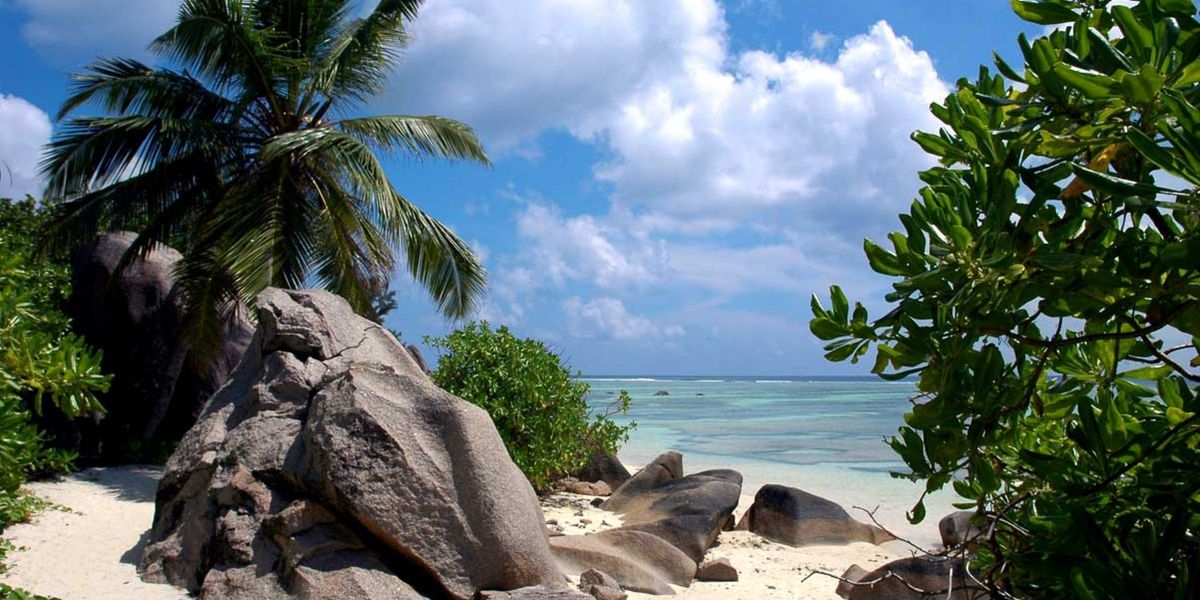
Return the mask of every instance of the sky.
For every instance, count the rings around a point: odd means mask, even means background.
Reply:
[[[908,137],[915,130],[938,130],[927,106],[943,99],[958,78],[973,77],[994,51],[1013,59],[1017,34],[1039,30],[1016,19],[1002,0],[429,0],[410,28],[413,40],[386,91],[366,109],[377,114],[437,114],[462,120],[476,128],[495,164],[489,167],[388,157],[386,165],[396,189],[472,243],[489,272],[489,291],[477,318],[509,326],[518,336],[540,338],[587,375],[866,375],[870,365],[829,364],[808,328],[810,296],[837,283],[879,315],[890,282],[869,272],[861,240],[884,238],[916,195],[918,171],[933,164]],[[39,192],[37,164],[72,72],[98,57],[123,56],[153,61],[145,46],[172,23],[177,9],[174,0],[0,0],[0,197]],[[454,329],[402,271],[393,278],[400,305],[386,323],[413,343]]]

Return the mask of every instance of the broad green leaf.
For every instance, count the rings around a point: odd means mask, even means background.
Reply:
[[[1171,192],[1171,190],[1144,183],[1130,181],[1108,173],[1104,173],[1090,169],[1081,165],[1073,165],[1073,171],[1080,179],[1092,187],[1104,193],[1119,197],[1136,196],[1154,196],[1161,193]]]
[[[831,340],[846,336],[850,333],[844,326],[824,317],[820,317],[810,320],[810,331],[821,340]]]
[[[1120,373],[1120,376],[1125,378],[1156,381],[1172,374],[1174,370],[1168,366],[1148,366]]]
[[[1111,97],[1117,94],[1121,89],[1120,85],[1110,77],[1094,71],[1088,71],[1060,63],[1054,67],[1055,74],[1064,81],[1077,89],[1086,97],[1097,100]]]
[[[1183,422],[1194,416],[1194,413],[1184,411],[1173,406],[1168,406],[1165,412],[1168,422],[1173,426]]]
[[[1196,14],[1196,7],[1193,0],[1157,0],[1158,8],[1168,14],[1187,16],[1192,16]]]
[[[1146,64],[1135,74],[1127,74],[1119,80],[1127,101],[1137,105],[1146,106],[1152,102],[1163,85],[1163,78],[1152,65]]]
[[[1160,168],[1181,176],[1182,169],[1179,163],[1169,150],[1158,145],[1148,136],[1138,129],[1131,129],[1127,134],[1127,140],[1140,154]]]
[[[902,267],[896,256],[888,252],[884,249],[869,240],[864,240],[864,250],[871,268],[876,272],[885,275],[896,276],[905,274],[907,272]]]
[[[1143,63],[1149,62],[1156,50],[1152,31],[1142,23],[1138,19],[1131,9],[1126,6],[1118,5],[1113,7],[1112,12],[1127,42],[1134,51],[1135,55],[1140,58]]]
[[[830,290],[833,313],[834,318],[840,323],[844,323],[848,322],[849,310],[849,303],[843,291],[840,286],[831,286]]]
[[[1014,12],[1024,20],[1042,25],[1054,25],[1073,22],[1079,17],[1076,13],[1063,5],[1050,2],[1043,2],[1012,0],[1011,5]]]

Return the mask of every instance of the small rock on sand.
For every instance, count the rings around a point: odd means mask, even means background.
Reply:
[[[728,558],[720,558],[704,562],[699,568],[696,576],[697,580],[704,581],[713,581],[730,582],[738,580],[738,573]]]

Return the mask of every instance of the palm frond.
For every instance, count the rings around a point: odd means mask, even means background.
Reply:
[[[211,200],[220,195],[222,164],[198,151],[158,165],[154,168],[129,178],[69,199],[59,204],[57,216],[50,228],[45,243],[71,247],[90,240],[100,231],[120,229],[137,230],[147,236],[146,245],[152,242],[168,243],[171,234],[203,212]],[[134,247],[146,247],[135,242]]]
[[[393,197],[401,215],[399,227],[409,272],[429,293],[443,314],[458,319],[466,318],[476,311],[486,287],[486,272],[469,246],[445,225],[430,217],[398,193]]]
[[[236,108],[233,102],[205,87],[203,83],[193,77],[166,69],[157,69],[135,60],[119,59],[101,59],[85,68],[83,73],[72,74],[70,94],[61,107],[55,120],[62,120],[79,107],[96,99],[102,109],[112,113],[214,120],[224,120],[225,116]]]
[[[174,274],[182,294],[184,309],[184,339],[195,351],[191,357],[200,365],[207,364],[220,347],[228,324],[232,322],[232,315],[244,305],[239,296],[241,286],[227,266],[228,249],[219,245],[220,239],[215,239],[202,248],[186,253],[176,266]]]
[[[381,0],[369,16],[348,23],[318,65],[313,81],[315,91],[327,97],[330,103],[341,100],[364,102],[381,91],[391,70],[408,41],[404,23],[415,18],[423,0]]]
[[[490,160],[476,134],[468,125],[452,119],[434,116],[389,115],[338,120],[335,126],[369,143],[390,151],[398,150],[413,156],[472,160],[490,166]]]
[[[350,196],[333,178],[314,176],[314,187],[318,192],[322,209],[320,222],[321,232],[314,250],[314,265],[318,282],[324,287],[346,298],[359,314],[368,314],[373,296],[373,282],[380,277],[386,278],[392,268],[392,251],[377,223],[368,218],[360,206],[361,201]]]
[[[469,246],[444,225],[430,217],[394,190],[377,157],[365,143],[353,136],[333,128],[326,127],[304,130],[278,136],[265,145],[261,154],[264,160],[278,160],[281,156],[292,154],[310,160],[319,155],[332,173],[345,179],[350,186],[349,194],[362,199],[360,211],[374,213],[390,243],[400,246],[405,253],[410,274],[426,287],[441,310],[450,317],[461,318],[472,313],[483,292],[486,275]]]
[[[263,146],[259,154],[263,161],[272,162],[291,156],[298,160],[313,162],[319,159],[325,161],[351,184],[353,194],[383,209],[391,201],[388,197],[391,186],[386,173],[374,152],[359,139],[340,130],[328,127],[320,127],[301,130],[278,135],[270,139]],[[384,218],[394,218],[394,212]]]
[[[240,283],[243,300],[249,302],[268,285],[295,288],[304,287],[313,241],[315,215],[311,201],[305,191],[298,188],[284,164],[274,163],[230,186],[213,211],[213,217],[208,224],[211,231],[206,237],[222,237],[230,255],[225,264]]]
[[[153,42],[150,48],[162,56],[194,70],[211,80],[219,90],[231,86],[252,90],[264,101],[275,118],[282,122],[286,117],[278,92],[280,71],[285,69],[286,58],[277,52],[272,52],[272,45],[278,41],[274,29],[254,27],[255,17],[254,13],[255,3],[242,0],[184,0],[181,6],[177,24]]]
[[[211,120],[137,115],[73,119],[58,129],[48,146],[40,167],[48,183],[48,192],[51,196],[64,197],[107,186],[152,169],[157,165],[199,151],[215,159],[232,153],[242,133],[238,128]]]

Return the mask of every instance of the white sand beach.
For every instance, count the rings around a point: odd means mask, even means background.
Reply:
[[[10,526],[2,535],[19,549],[8,553],[8,572],[0,576],[0,582],[39,594],[67,600],[174,600],[190,597],[183,591],[171,586],[144,583],[137,575],[136,565],[141,553],[142,539],[153,521],[155,492],[161,471],[156,467],[128,467],[87,469],[55,481],[28,483],[25,489],[64,508],[49,509],[35,516],[31,523]]]
[[[142,539],[152,523],[155,491],[160,471],[156,467],[133,466],[89,469],[53,481],[29,483],[26,489],[69,510],[51,509],[36,516],[31,523],[12,526],[3,535],[19,548],[8,556],[9,571],[0,576],[0,582],[64,600],[176,600],[190,597],[183,591],[170,586],[142,583],[135,569],[141,551]],[[903,542],[892,542],[878,546],[862,543],[839,546],[814,546],[795,548],[772,542],[745,531],[723,532],[708,558],[728,558],[740,573],[738,583],[695,582],[690,588],[677,588],[678,598],[703,600],[836,599],[836,580],[812,572],[840,574],[853,563],[868,569],[910,554]],[[591,506],[592,497],[557,493],[542,499],[545,518],[553,521],[568,535],[588,533],[620,526],[621,517]],[[753,494],[743,495],[737,511],[738,516],[753,502]],[[654,596],[633,593],[630,598],[650,598]]]
[[[739,581],[730,583],[694,581],[689,588],[676,587],[677,598],[700,600],[841,600],[835,592],[838,581],[819,573],[841,575],[850,565],[857,564],[869,571],[891,560],[910,556],[910,547],[903,542],[895,541],[877,546],[865,543],[811,546],[797,548],[773,542],[748,531],[727,531],[721,533],[716,546],[709,551],[707,559],[728,558],[739,574]],[[570,494],[556,494],[542,500],[546,519],[556,521],[566,534],[589,533],[609,528],[596,526],[602,522],[611,523],[613,527],[620,526],[620,517],[589,505],[593,497]],[[736,514],[739,518],[754,501],[753,494],[741,496]],[[658,597],[649,594],[629,593],[630,598],[648,599]]]

